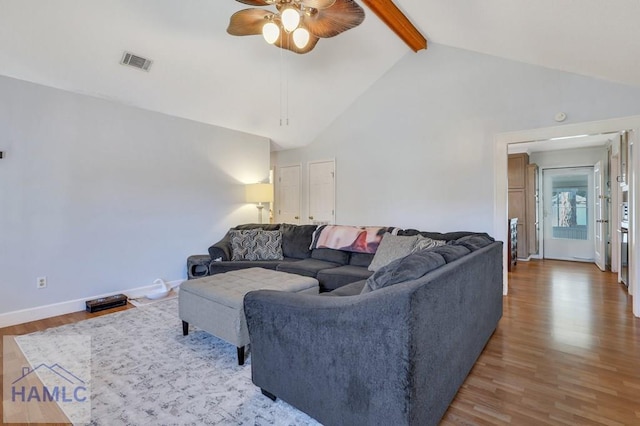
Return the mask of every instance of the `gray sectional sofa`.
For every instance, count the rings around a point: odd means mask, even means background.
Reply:
[[[326,425],[436,425],[442,417],[497,326],[502,314],[502,244],[486,234],[469,232],[440,233],[393,229],[393,233],[401,237],[421,235],[427,239],[441,240],[438,246],[417,250],[375,268],[375,274],[367,269],[373,261],[376,265],[386,237],[382,239],[375,254],[315,247],[314,226],[281,224],[264,225],[248,224],[232,228],[224,238],[209,248],[210,258],[200,257],[210,275],[257,266],[318,278],[322,294],[314,295],[264,290],[252,291],[245,295],[243,305],[250,341],[252,380],[271,399],[281,398]],[[237,243],[237,230],[257,229],[280,231],[282,253],[279,260],[233,260],[230,234]]]
[[[316,229],[317,225],[267,224],[243,224],[230,229],[224,237],[209,248],[209,257],[203,256],[192,256],[192,258],[200,258],[200,263],[204,262],[206,266],[200,275],[194,275],[188,265],[189,279],[252,267],[259,267],[313,277],[319,280],[320,292],[328,292],[354,282],[369,278],[374,273],[367,269],[375,255],[371,253],[361,253],[325,248],[310,249],[313,233]],[[231,231],[236,230],[249,230],[251,229],[262,229],[266,231],[279,230],[282,235],[282,244],[283,260],[232,260]],[[474,235],[474,232],[456,232],[444,233],[419,231],[414,229],[399,229],[396,235],[405,236],[420,235],[434,239],[450,242],[465,236]]]
[[[243,301],[251,343],[253,382],[271,399],[280,398],[326,425],[437,425],[495,329],[502,315],[502,243],[469,236],[448,245],[417,252],[386,265],[369,278],[343,286],[329,293],[314,296],[263,290],[248,293]]]

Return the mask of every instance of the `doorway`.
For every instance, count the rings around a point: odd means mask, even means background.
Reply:
[[[547,169],[543,170],[543,212],[542,216],[543,230],[544,258],[562,260],[589,262],[594,262],[595,256],[594,229],[594,188],[593,167],[578,167],[576,168],[567,168]]]
[[[522,131],[502,133],[495,135],[494,154],[494,220],[494,233],[499,240],[507,241],[508,231],[508,198],[507,161],[508,147],[512,144],[522,144],[530,141],[557,140],[580,135],[592,135],[618,132],[625,129],[632,129],[629,133],[629,144],[640,143],[640,116],[627,117],[580,123]],[[636,263],[631,263],[629,269],[629,292],[633,297],[633,312],[635,316],[640,317],[640,268],[636,268]],[[630,223],[636,223],[636,213],[640,208],[640,192],[634,187],[629,188]],[[503,294],[508,294],[509,281],[507,267],[508,255],[506,245],[503,251]],[[640,241],[640,232],[630,228],[629,235],[629,244],[630,256],[634,256],[637,248],[636,241]],[[630,149],[629,167],[632,173],[640,169],[640,155],[635,154],[634,149]]]

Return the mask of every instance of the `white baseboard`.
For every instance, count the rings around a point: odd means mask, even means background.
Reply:
[[[110,293],[92,296],[85,298],[73,300],[31,308],[0,314],[0,328],[33,321],[85,310],[86,308],[85,301],[122,293],[131,298],[141,297],[157,285],[149,285],[132,289]],[[184,280],[177,280],[166,283],[172,288],[178,287]]]

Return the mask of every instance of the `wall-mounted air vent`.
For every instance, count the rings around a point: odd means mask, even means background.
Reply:
[[[150,66],[152,65],[153,61],[139,56],[129,52],[124,52],[121,62],[121,64],[131,66],[145,71],[149,71]]]

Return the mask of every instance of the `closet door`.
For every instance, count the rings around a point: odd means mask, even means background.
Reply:
[[[308,163],[309,177],[309,191],[308,189],[309,198],[308,223],[313,224],[335,224],[335,160],[312,162]]]
[[[276,184],[277,188],[276,192],[277,196],[276,200],[277,222],[281,223],[300,224],[300,215],[301,165],[293,165],[291,166],[281,167],[277,169],[277,173]]]

